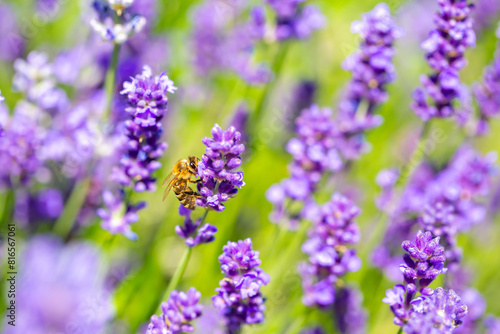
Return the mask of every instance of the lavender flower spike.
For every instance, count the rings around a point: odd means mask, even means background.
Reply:
[[[120,163],[123,168],[115,169],[114,180],[124,186],[133,186],[135,191],[153,191],[157,188],[152,173],[161,167],[161,163],[157,161],[163,154],[168,145],[160,141],[163,130],[161,121],[167,109],[168,100],[167,93],[173,93],[176,89],[171,80],[163,73],[159,76],[153,76],[149,66],[144,66],[142,74],[138,75],[129,82],[124,82],[124,88],[121,93],[127,96],[130,107],[126,109],[132,119],[125,121],[125,133],[128,138],[127,151]]]
[[[427,61],[434,71],[429,75],[425,75],[421,77],[422,88],[415,90],[413,97],[412,109],[422,120],[426,122],[435,117],[450,117],[456,114],[454,103],[456,99],[460,97],[461,84],[459,78],[459,72],[467,63],[464,58],[464,54],[467,48],[475,46],[476,37],[472,25],[471,12],[474,6],[467,3],[467,0],[438,0],[439,9],[435,17],[435,29],[431,31],[428,38],[422,43],[422,47],[426,52]]]
[[[121,198],[114,198],[109,192],[104,194],[104,201],[109,210],[99,210],[98,214],[103,220],[102,227],[113,233],[124,233],[127,237],[135,239],[136,235],[130,231],[130,225],[138,220],[137,212],[146,205],[143,204],[132,205],[126,201],[125,188],[132,189],[137,192],[152,191],[156,190],[156,180],[153,176],[154,172],[162,166],[158,160],[163,154],[167,147],[166,143],[160,141],[163,131],[161,120],[166,112],[168,103],[168,98],[167,94],[175,92],[176,88],[171,80],[163,73],[158,76],[153,76],[150,66],[144,66],[143,72],[124,84],[124,88],[120,93],[126,95],[130,106],[126,110],[131,117],[125,123],[124,130],[127,141],[124,146],[124,153],[120,161],[120,167],[116,166],[113,168],[112,179],[121,186]]]
[[[352,202],[340,194],[333,194],[330,201],[318,209],[318,213],[313,219],[314,225],[309,232],[309,238],[302,246],[302,251],[309,256],[308,262],[299,264],[299,271],[302,277],[304,293],[303,303],[311,307],[328,308],[332,306],[336,297],[336,288],[335,284],[340,276],[359,270],[361,266],[361,261],[357,255],[355,250],[347,247],[360,241],[360,232],[355,220],[361,210]]]
[[[218,211],[222,211],[226,208],[223,203],[235,196],[240,188],[245,184],[243,181],[243,172],[234,170],[241,165],[242,161],[240,155],[245,151],[245,146],[240,143],[241,135],[232,125],[225,131],[216,123],[212,130],[213,138],[203,137],[202,142],[207,146],[206,151],[198,165],[198,173],[202,181],[198,185],[198,192],[202,195],[197,200],[197,205]]]
[[[400,268],[407,284],[407,289],[410,294],[415,293],[418,287],[423,295],[432,295],[434,291],[427,286],[441,273],[445,273],[444,263],[446,259],[444,255],[445,248],[439,245],[439,236],[433,239],[431,233],[418,231],[415,242],[403,241],[402,248],[408,253],[404,255],[405,264],[401,264]]]
[[[202,306],[198,304],[201,297],[201,293],[192,287],[187,293],[175,291],[172,291],[167,301],[161,304],[162,315],[158,316],[154,315],[151,318],[151,322],[148,327],[146,334],[160,334],[171,333],[169,334],[191,333],[195,330],[191,323],[202,315]]]
[[[1,95],[1,90],[0,92],[0,102],[2,102],[6,99]]]
[[[259,268],[261,262],[259,258],[259,252],[252,250],[252,243],[250,239],[236,242],[229,242],[223,248],[223,254],[218,258],[221,265],[221,269],[224,274],[225,278],[220,281],[220,288],[216,289],[217,294],[212,298],[213,304],[221,313],[225,318],[227,333],[232,334],[240,333],[241,327],[245,324],[250,324],[261,323],[264,319],[263,312],[265,309],[264,300],[260,292],[261,286],[269,283],[270,279],[269,275]]]

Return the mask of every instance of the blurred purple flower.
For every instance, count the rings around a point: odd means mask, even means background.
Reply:
[[[49,61],[49,57],[45,54],[37,51],[33,51],[28,55],[26,60],[18,59],[14,62],[14,68],[16,73],[13,79],[13,88],[14,90],[25,94],[27,100],[35,104],[42,109],[47,111],[53,114],[57,112],[61,112],[69,106],[69,101],[66,94],[62,89],[57,87],[57,82],[55,79],[53,71],[53,66]]]
[[[276,19],[275,38],[280,41],[283,41],[289,39],[307,39],[316,30],[323,28],[326,23],[326,19],[318,8],[312,5],[300,5],[307,0],[265,0],[275,12]]]
[[[250,112],[249,108],[242,102],[237,108],[232,117],[229,125],[234,127],[237,131],[241,133],[241,137],[240,141],[246,145],[249,141],[248,124]]]
[[[103,195],[103,201],[106,208],[100,208],[97,210],[97,214],[102,220],[101,227],[113,234],[122,234],[132,240],[137,240],[137,234],[131,231],[131,225],[139,220],[137,212],[146,206],[145,202],[140,202],[136,205],[126,204],[123,193],[117,196],[113,195],[110,191],[105,191]]]
[[[360,214],[360,209],[342,195],[334,194],[329,202],[317,209],[317,213],[311,217],[314,225],[309,232],[309,237],[302,247],[302,251],[309,256],[309,262],[299,264],[299,271],[302,277],[304,293],[303,301],[305,305],[327,308],[331,307],[335,300],[335,283],[340,276],[344,276],[348,272],[358,271],[361,266],[361,262],[354,249],[347,247],[359,242],[360,236],[359,228],[353,219]]]
[[[241,133],[236,131],[235,127],[231,126],[226,130],[222,130],[217,123],[212,129],[212,134],[213,138],[205,137],[202,140],[203,144],[207,146],[206,151],[198,165],[198,174],[202,181],[197,184],[198,191],[201,195],[197,200],[197,206],[210,208],[217,211],[222,211],[226,208],[223,203],[232,198],[237,194],[239,188],[245,185],[242,171],[234,171],[240,166],[242,162],[240,155],[244,152],[245,146],[240,143],[241,137]]]
[[[366,149],[366,144],[364,140],[364,132],[381,124],[382,117],[374,114],[376,107],[387,100],[387,85],[395,81],[396,74],[392,61],[395,52],[393,47],[395,40],[403,36],[403,31],[395,23],[386,4],[380,3],[371,12],[364,14],[362,20],[353,22],[351,29],[353,33],[358,33],[362,39],[360,50],[347,58],[342,65],[344,69],[352,72],[352,79],[346,88],[345,95],[339,105],[339,113],[336,117],[338,142],[339,150],[346,159],[357,159]]]
[[[464,57],[464,53],[467,48],[475,46],[476,39],[472,24],[471,13],[474,5],[468,5],[467,0],[439,0],[438,3],[440,7],[435,16],[435,29],[430,32],[428,38],[422,43],[422,47],[426,52],[426,60],[435,72],[421,77],[422,88],[415,90],[413,97],[412,110],[425,122],[436,117],[450,117],[456,114],[454,103],[456,99],[460,97],[461,84],[459,78],[459,72],[467,63]]]
[[[191,37],[194,50],[194,64],[197,71],[201,76],[218,71],[230,70],[238,75],[248,83],[257,85],[269,81],[271,73],[263,64],[255,64],[252,59],[256,43],[264,38],[265,16],[263,8],[255,6],[250,9],[250,19],[244,23],[235,23],[243,11],[244,6],[228,3],[222,0],[206,0],[194,10],[193,19],[194,28]]]
[[[420,225],[420,227],[431,232],[435,236],[439,236],[446,250],[446,256],[448,263],[460,261],[460,251],[456,246],[457,235],[466,231],[472,226],[484,221],[486,217],[486,208],[481,199],[488,196],[491,192],[493,177],[497,172],[496,159],[496,153],[492,152],[483,156],[469,146],[465,145],[456,152],[454,156],[441,171],[436,172],[425,163],[421,164],[413,174],[402,194],[394,203],[388,212],[391,222],[381,245],[374,251],[373,260],[376,265],[384,268],[391,279],[397,279],[398,275],[394,275],[394,266],[398,258],[399,243],[410,236],[415,226]]]
[[[347,286],[337,290],[337,292],[334,304],[334,308],[337,328],[341,334],[361,334],[366,333],[367,320],[368,316],[366,310],[362,308],[363,297],[361,291],[355,288]]]
[[[220,288],[216,289],[217,294],[212,297],[213,305],[218,309],[225,319],[227,333],[232,334],[239,333],[243,324],[253,324],[263,322],[264,318],[263,311],[265,310],[264,299],[261,294],[260,289],[263,285],[267,285],[270,280],[270,276],[259,267],[261,263],[259,256],[259,251],[252,251],[252,242],[249,238],[235,242],[229,242],[223,248],[223,254],[218,258],[221,265],[221,269],[225,277],[220,282]]]
[[[2,19],[0,22],[0,34],[2,37],[0,40],[0,59],[4,61],[11,61],[22,56],[25,46],[25,41],[21,34],[20,28],[16,14],[13,10],[10,5],[6,3],[2,3],[0,6],[0,16]]]
[[[479,34],[479,32],[488,28],[493,24],[497,23],[498,15],[500,12],[500,2],[493,0],[476,0],[475,3],[475,9],[473,14],[474,22],[474,28]]]
[[[288,202],[295,201],[310,202],[311,196],[325,173],[338,171],[343,167],[343,163],[338,153],[335,143],[334,131],[335,125],[331,116],[332,110],[328,108],[321,109],[314,105],[307,109],[303,110],[301,114],[296,120],[296,131],[299,137],[290,139],[286,147],[287,151],[293,156],[293,160],[289,167],[292,176],[270,187],[266,193],[266,197],[274,206],[270,219],[274,223],[282,223],[285,218],[292,229],[295,225],[294,221],[302,218],[305,214],[304,208],[295,215],[289,212],[285,208]]]
[[[158,316],[154,315],[151,318],[151,322],[148,327],[146,334],[162,334],[167,333],[178,334],[186,332],[191,333],[195,330],[191,323],[202,315],[202,306],[198,303],[202,295],[194,288],[190,288],[187,293],[175,291],[172,291],[167,301],[161,304],[162,315]]]
[[[28,184],[32,178],[39,171],[43,163],[40,155],[40,151],[45,135],[45,130],[37,124],[36,118],[38,114],[38,110],[25,102],[17,105],[13,115],[9,120],[7,114],[6,117],[7,122],[2,125],[4,132],[0,139],[0,170],[0,183],[4,186],[9,187],[15,184]]]
[[[498,117],[500,114],[500,44],[496,52],[495,57],[491,65],[486,68],[484,72],[482,81],[480,84],[476,84],[474,88],[474,93],[479,109],[479,116],[478,125],[476,130],[478,135],[485,135],[489,130],[489,119],[493,117]],[[500,28],[496,36],[500,39]]]
[[[492,315],[487,315],[484,320],[484,324],[487,330],[486,333],[489,334],[495,334],[500,333],[500,318],[496,317]]]
[[[65,245],[57,239],[47,236],[37,236],[28,242],[22,254],[17,285],[17,313],[20,319],[30,319],[30,321],[17,321],[15,327],[7,325],[3,333],[7,334],[16,333],[27,333],[40,334],[53,332],[64,333],[69,331],[88,334],[95,333],[104,333],[106,322],[112,319],[113,309],[110,293],[104,289],[103,278],[99,273],[102,269],[103,263],[96,248],[88,244],[82,243],[73,243]]]
[[[460,293],[462,301],[467,307],[468,311],[467,316],[462,319],[463,323],[459,327],[454,330],[454,333],[460,334],[473,333],[479,332],[479,330],[481,323],[481,319],[483,316],[486,309],[486,303],[484,299],[478,291],[471,288],[469,288],[464,291]]]

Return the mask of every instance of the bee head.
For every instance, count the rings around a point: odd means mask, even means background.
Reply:
[[[198,164],[199,159],[195,157],[190,156],[188,159],[188,169],[194,174],[198,173],[197,172]]]

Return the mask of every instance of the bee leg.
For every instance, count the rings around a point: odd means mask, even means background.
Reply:
[[[190,178],[189,182],[195,184],[196,184],[202,181],[201,178],[196,180],[191,180]]]

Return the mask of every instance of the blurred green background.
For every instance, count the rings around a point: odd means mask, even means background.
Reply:
[[[270,89],[263,116],[250,135],[259,144],[252,147],[242,167],[246,184],[235,199],[227,202],[227,209],[221,213],[211,212],[206,221],[219,227],[215,242],[195,248],[183,280],[179,289],[198,288],[207,304],[221,278],[218,258],[225,243],[249,237],[253,239],[255,249],[261,251],[262,268],[271,274],[271,283],[262,290],[267,299],[266,323],[245,329],[245,333],[298,333],[299,326],[322,324],[333,331],[332,313],[313,310],[305,320],[300,279],[296,272],[297,262],[307,259],[300,249],[304,233],[288,232],[282,244],[276,244],[276,227],[267,220],[272,207],[265,199],[265,193],[269,186],[288,176],[287,166],[292,157],[284,150],[284,144],[291,135],[282,123],[281,115],[296,83],[305,79],[314,81],[318,88],[316,101],[320,106],[336,108],[342,87],[350,80],[350,74],[341,68],[342,61],[357,48],[359,37],[350,32],[351,22],[372,9],[379,2],[368,0],[333,0],[311,1],[320,7],[328,20],[327,26],[308,40],[289,43],[285,60],[275,83],[265,87],[249,87],[234,74],[224,73],[208,79],[195,76],[190,60],[189,36],[191,29],[191,10],[199,1],[175,0],[159,0],[154,33],[167,39],[169,47],[167,73],[180,89],[170,100],[170,115],[166,121],[165,138],[169,145],[162,162],[164,167],[157,174],[160,183],[177,160],[192,155],[200,156],[205,152],[200,138],[209,135],[214,122],[226,127],[230,117],[240,102],[245,101],[252,112],[255,108],[265,89]],[[369,333],[396,333],[388,306],[381,302],[386,290],[394,286],[370,262],[370,253],[383,234],[385,223],[378,220],[379,213],[373,202],[379,190],[375,182],[376,175],[382,169],[401,165],[401,157],[407,157],[420,131],[421,123],[409,108],[411,91],[419,84],[418,77],[429,70],[419,46],[420,42],[411,33],[396,45],[397,55],[395,61],[398,78],[389,88],[389,100],[378,110],[385,120],[383,125],[367,135],[373,149],[354,164],[350,173],[336,175],[336,182],[325,185],[318,197],[323,202],[334,192],[354,189],[363,212],[358,220],[362,230],[362,240],[357,247],[363,262],[361,270],[345,277],[345,281],[360,287],[364,295],[364,306],[369,312]],[[131,272],[117,290],[115,300],[119,318],[132,333],[153,314],[185,248],[183,241],[174,233],[174,226],[183,222],[177,212],[178,200],[170,195],[165,202],[161,201],[162,188],[155,193],[135,196],[134,200],[145,199],[149,206],[140,213],[140,221],[132,227],[140,236],[136,243],[121,237],[109,242],[109,234],[99,228],[99,221],[79,231],[77,238],[89,239],[101,245],[111,263],[132,262]],[[460,237],[459,246],[464,247],[464,263],[475,271],[474,285],[487,300],[487,313],[500,315],[500,291],[497,286],[500,281],[500,220],[498,216]],[[27,50],[43,50],[53,56],[60,50],[75,45],[74,32],[87,28],[80,18],[80,4],[76,1],[63,1],[62,12],[55,21],[38,25],[28,43]],[[470,64],[462,71],[462,80],[469,85],[481,79],[483,69],[493,58],[497,42],[494,25],[479,32],[477,47],[466,54]],[[446,131],[445,140],[437,144],[429,157],[436,163],[444,163],[464,140],[464,133],[450,121],[438,121],[433,125]],[[0,89],[11,107],[20,96],[11,91],[13,71],[11,63],[1,63],[0,68]],[[494,119],[491,132],[487,137],[472,140],[472,144],[482,152],[500,149],[500,122]],[[33,0],[8,1],[16,9],[20,22],[34,22]],[[259,45],[256,58],[272,64],[280,46],[273,44]],[[193,102],[186,91],[197,85],[202,85],[207,93],[204,99]],[[389,5],[395,15],[408,10],[408,2],[392,0]],[[418,29],[418,16],[412,28]],[[195,215],[203,214],[201,209]],[[25,237],[20,230],[19,237]]]

